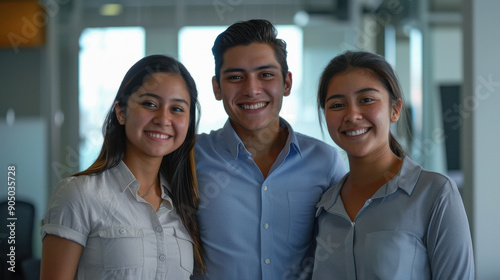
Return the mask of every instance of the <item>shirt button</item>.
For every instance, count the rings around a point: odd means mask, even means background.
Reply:
[[[265,229],[268,229],[269,228],[269,224],[267,223],[265,223],[264,226]]]
[[[165,261],[166,260],[166,256],[162,254],[159,256],[159,260],[161,261]]]
[[[121,234],[125,234],[127,231],[126,230],[122,228],[122,229],[119,230],[120,235]]]
[[[162,232],[162,228],[163,227],[159,226],[157,227],[156,228],[157,233],[158,232]]]
[[[267,257],[264,261],[265,264],[270,264],[271,260],[268,258]]]
[[[267,191],[268,187],[267,186],[263,186],[263,190],[266,191]]]

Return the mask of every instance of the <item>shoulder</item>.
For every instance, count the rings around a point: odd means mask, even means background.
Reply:
[[[53,195],[53,199],[58,199],[72,201],[82,201],[86,199],[92,198],[102,187],[109,185],[103,183],[104,179],[110,175],[108,171],[103,172],[103,173],[95,175],[88,175],[72,176],[61,180],[54,191]]]
[[[196,144],[199,145],[205,145],[211,142],[216,141],[223,138],[222,133],[222,127],[221,129],[215,130],[213,130],[208,133],[202,133],[197,135],[196,140]]]
[[[69,196],[73,196],[77,195],[81,192],[82,188],[82,186],[88,185],[89,184],[85,184],[89,175],[83,175],[79,176],[73,176],[62,179],[58,184],[55,190],[54,191],[54,196],[57,197],[62,198],[66,198]]]
[[[438,193],[444,194],[454,192],[458,193],[458,189],[456,183],[451,178],[444,174],[437,172],[422,169],[419,181],[419,184],[428,186],[432,186]]]
[[[296,142],[298,147],[296,147],[299,151],[303,159],[308,160],[312,160],[316,161],[320,164],[324,164],[324,167],[329,166],[331,167],[331,172],[335,173],[334,177],[338,180],[341,176],[345,174],[346,170],[345,162],[338,150],[334,147],[316,138],[299,133],[295,133]]]
[[[297,140],[297,142],[301,150],[306,150],[304,151],[310,150],[327,153],[335,155],[338,153],[337,149],[330,145],[318,139],[301,133],[295,132],[295,136]]]
[[[454,193],[458,194],[459,192],[456,183],[451,178],[444,174],[437,172],[424,169],[421,165],[406,157],[399,175],[399,186],[404,189],[410,194],[414,192],[430,197],[438,199],[444,195]]]

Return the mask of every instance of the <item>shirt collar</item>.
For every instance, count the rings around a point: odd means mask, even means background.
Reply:
[[[222,129],[222,135],[230,152],[235,159],[238,157],[240,151],[245,151],[249,156],[250,154],[246,149],[242,141],[237,134],[231,124],[230,120],[228,119]],[[280,126],[286,128],[288,131],[288,137],[285,145],[285,149],[291,148],[293,147],[300,156],[302,156],[299,144],[296,133],[293,130],[291,126],[287,121],[280,117]]]
[[[373,196],[373,198],[383,197],[393,193],[399,188],[406,192],[410,197],[418,181],[422,168],[421,166],[413,161],[409,157],[405,157],[401,168],[397,175],[378,190]],[[337,201],[340,197],[340,191],[349,174],[348,172],[336,185],[332,186],[332,190],[325,192],[321,199],[317,205],[317,216],[321,211],[323,209],[331,213],[336,212],[342,212],[341,209],[336,208],[343,208],[343,203],[337,203]]]
[[[406,192],[410,196],[414,189],[419,178],[422,167],[416,163],[406,156],[403,161],[401,168],[396,176],[379,189],[373,196],[373,198],[376,198],[385,196],[395,192],[399,188]]]
[[[110,171],[116,179],[118,182],[122,192],[124,192],[127,188],[131,188],[133,191],[137,192],[137,191],[139,187],[139,182],[137,181],[135,177],[123,161],[119,161],[121,162],[116,166],[114,168],[110,169]]]
[[[138,181],[123,161],[120,161],[119,165],[109,170],[111,172],[118,182],[122,192],[124,192],[129,188],[135,196],[138,196],[137,192],[140,185]],[[162,188],[161,187],[162,195],[162,199],[168,201],[166,207],[171,210],[173,204],[170,196],[171,194],[171,188],[165,177],[160,172],[160,181]]]
[[[417,183],[420,176],[422,170],[422,166],[413,161],[409,157],[405,157],[400,171],[398,176],[393,180],[389,181],[388,184],[392,184],[396,185],[392,188],[400,188],[404,190],[408,195],[411,195]]]

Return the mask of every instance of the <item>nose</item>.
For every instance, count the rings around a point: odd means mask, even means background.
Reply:
[[[162,108],[157,111],[153,121],[154,121],[154,123],[159,125],[162,126],[170,126],[172,123],[172,114],[169,109],[170,108]]]
[[[362,119],[362,115],[358,107],[356,106],[347,106],[346,111],[345,109],[345,114],[344,118],[345,122],[348,122],[353,123]]]
[[[249,76],[246,80],[244,86],[244,95],[251,97],[252,97],[259,94],[261,91],[261,86],[259,81],[256,77],[252,76]]]

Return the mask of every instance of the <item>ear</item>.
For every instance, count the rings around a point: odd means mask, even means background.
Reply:
[[[114,105],[116,117],[117,117],[118,121],[121,125],[124,125],[125,123],[125,110],[120,107],[118,103],[118,101],[115,101]]]
[[[213,90],[216,100],[220,101],[222,98],[220,86],[219,82],[217,80],[216,76],[213,76],[212,79],[212,84]]]
[[[284,96],[289,96],[291,92],[292,82],[292,73],[288,71],[285,77],[284,86]]]
[[[393,104],[391,114],[391,122],[397,122],[400,116],[402,108],[402,101],[403,100],[399,99]]]

